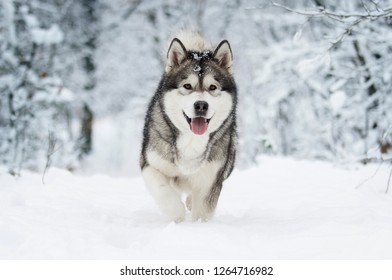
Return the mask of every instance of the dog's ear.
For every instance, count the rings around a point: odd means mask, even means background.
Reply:
[[[218,62],[219,66],[225,69],[231,74],[233,74],[232,64],[233,62],[233,57],[230,45],[228,41],[227,40],[223,40],[217,47],[214,52],[213,56]]]
[[[169,72],[174,68],[177,67],[185,60],[187,56],[187,52],[186,49],[180,40],[176,38],[174,38],[171,43],[167,54],[167,62],[165,70],[167,74]]]

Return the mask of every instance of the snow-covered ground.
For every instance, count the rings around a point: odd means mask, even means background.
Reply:
[[[355,188],[375,172],[377,165],[337,166],[330,163],[279,158],[261,157],[258,166],[245,170],[235,170],[224,186],[214,219],[206,223],[186,221],[176,225],[162,217],[139,177],[129,178],[110,177],[105,175],[75,175],[63,170],[51,169],[45,178],[45,184],[41,183],[42,174],[23,172],[19,179],[0,171],[0,259],[7,259],[392,259],[392,192],[385,194],[390,166],[384,164],[376,176]]]

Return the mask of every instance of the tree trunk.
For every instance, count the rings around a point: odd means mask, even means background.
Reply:
[[[88,155],[92,150],[92,140],[93,122],[94,118],[93,113],[87,104],[85,103],[83,107],[83,113],[82,120],[80,143],[80,151],[79,158],[83,158],[85,156],[83,155]]]

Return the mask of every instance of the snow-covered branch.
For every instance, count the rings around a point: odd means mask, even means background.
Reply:
[[[369,20],[374,20],[380,18],[392,17],[392,7],[384,9],[373,11],[367,9],[367,13],[349,12],[336,12],[326,9],[323,7],[317,7],[317,10],[313,11],[307,11],[294,9],[278,3],[276,2],[272,2],[273,6],[278,7],[297,14],[312,17],[328,17],[340,21],[346,19],[352,19]]]
[[[295,9],[289,7],[276,2],[272,2],[273,6],[280,8],[293,13],[311,18],[316,18],[325,17],[337,22],[345,24],[344,31],[335,37],[331,44],[330,50],[340,43],[348,36],[349,36],[358,25],[365,21],[373,21],[392,17],[392,6],[384,9],[379,6],[375,4],[376,10],[370,11],[363,2],[362,4],[367,13],[360,13],[355,11],[351,12],[337,12],[329,10],[323,7],[316,7],[314,11],[310,11]]]

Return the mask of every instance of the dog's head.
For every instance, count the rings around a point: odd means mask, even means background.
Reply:
[[[218,45],[215,50],[197,50],[187,49],[179,39],[175,38],[171,43],[167,55],[167,62],[162,86],[166,94],[163,99],[165,111],[173,124],[181,131],[185,133],[193,133],[197,135],[201,135],[208,134],[217,130],[228,117],[230,114],[234,113],[236,101],[236,86],[233,78],[232,63],[233,60],[232,53],[229,43],[225,40]]]

